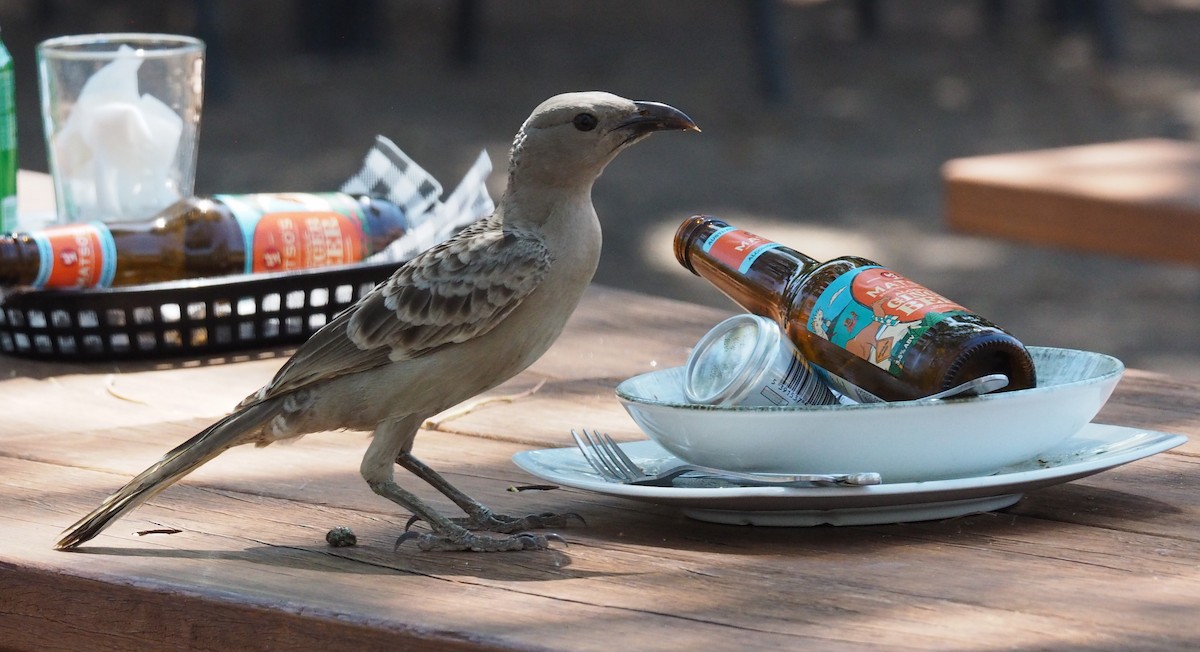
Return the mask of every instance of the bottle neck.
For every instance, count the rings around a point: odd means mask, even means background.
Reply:
[[[788,302],[787,295],[799,280],[819,265],[818,261],[792,249],[744,230],[734,228],[724,221],[708,216],[695,216],[685,221],[676,233],[674,247],[677,260],[686,268],[707,280],[734,301],[752,313],[774,318]]]
[[[39,268],[40,258],[37,244],[27,235],[18,233],[0,235],[0,288],[30,284],[36,279]]]
[[[406,234],[411,228],[411,222],[401,207],[383,198],[367,195],[362,195],[354,197],[361,208],[365,233],[367,237],[367,256],[374,254],[386,249],[389,244]]]

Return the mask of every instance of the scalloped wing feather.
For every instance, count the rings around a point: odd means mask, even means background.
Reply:
[[[507,317],[544,280],[553,259],[542,241],[533,234],[503,230],[500,220],[494,216],[480,220],[455,236],[414,258],[356,304],[342,313],[317,333],[287,362],[268,386],[251,399],[259,400],[291,391],[324,379],[367,370],[391,362],[420,356],[446,345],[463,342],[487,333]]]

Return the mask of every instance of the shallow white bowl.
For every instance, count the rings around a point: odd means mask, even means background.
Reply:
[[[767,407],[718,407],[688,403],[683,388],[685,369],[680,367],[646,373],[621,382],[616,389],[617,396],[639,427],[669,452],[686,461],[729,470],[790,473],[880,472],[885,483],[969,477],[989,474],[1005,466],[1028,460],[1070,437],[1091,420],[1109,398],[1125,368],[1114,356],[1069,349],[1030,347],[1039,381],[1035,388],[957,400],[779,408]]]

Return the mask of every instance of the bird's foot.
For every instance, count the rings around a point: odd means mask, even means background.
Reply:
[[[524,532],[508,536],[498,536],[482,535],[465,530],[447,535],[411,531],[407,531],[396,540],[395,549],[409,540],[415,540],[421,551],[460,551],[493,552],[532,550],[548,550],[550,541],[557,541],[567,545],[563,538],[555,534],[537,534]]]
[[[480,530],[508,534],[533,529],[541,529],[566,527],[571,518],[586,526],[586,521],[578,513],[565,513],[561,514],[550,512],[527,515],[519,518],[493,513],[488,510],[482,510],[468,517],[451,519],[455,524],[470,530]],[[412,525],[421,519],[415,515],[410,518],[405,528],[406,533]]]

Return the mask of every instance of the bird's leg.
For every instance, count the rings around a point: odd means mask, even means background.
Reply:
[[[582,516],[572,513],[561,514],[551,513],[531,514],[518,518],[494,513],[492,510],[455,487],[439,474],[419,460],[408,450],[402,450],[395,459],[396,463],[431,485],[461,508],[467,515],[467,519],[450,519],[455,523],[473,529],[480,529],[503,533],[510,533],[530,529],[564,527],[569,519],[573,518],[583,522]],[[414,513],[416,519],[425,517]]]
[[[427,522],[431,533],[406,532],[397,539],[397,547],[412,538],[422,550],[437,550],[506,551],[548,548],[549,540],[556,538],[526,533],[504,536],[492,536],[476,534],[438,512],[415,495],[403,489],[394,481],[393,462],[403,450],[407,449],[423,419],[416,415],[397,420],[381,423],[377,428],[360,467],[361,474],[373,491],[410,511],[417,517]]]
[[[416,541],[420,550],[466,551],[492,552],[526,550],[541,550],[549,548],[549,540],[556,537],[523,533],[498,537],[477,534],[455,523],[427,505],[414,495],[400,487],[393,481],[368,481],[369,486],[378,494],[409,510],[428,523],[432,533],[406,532],[397,539],[396,547],[411,539]]]

